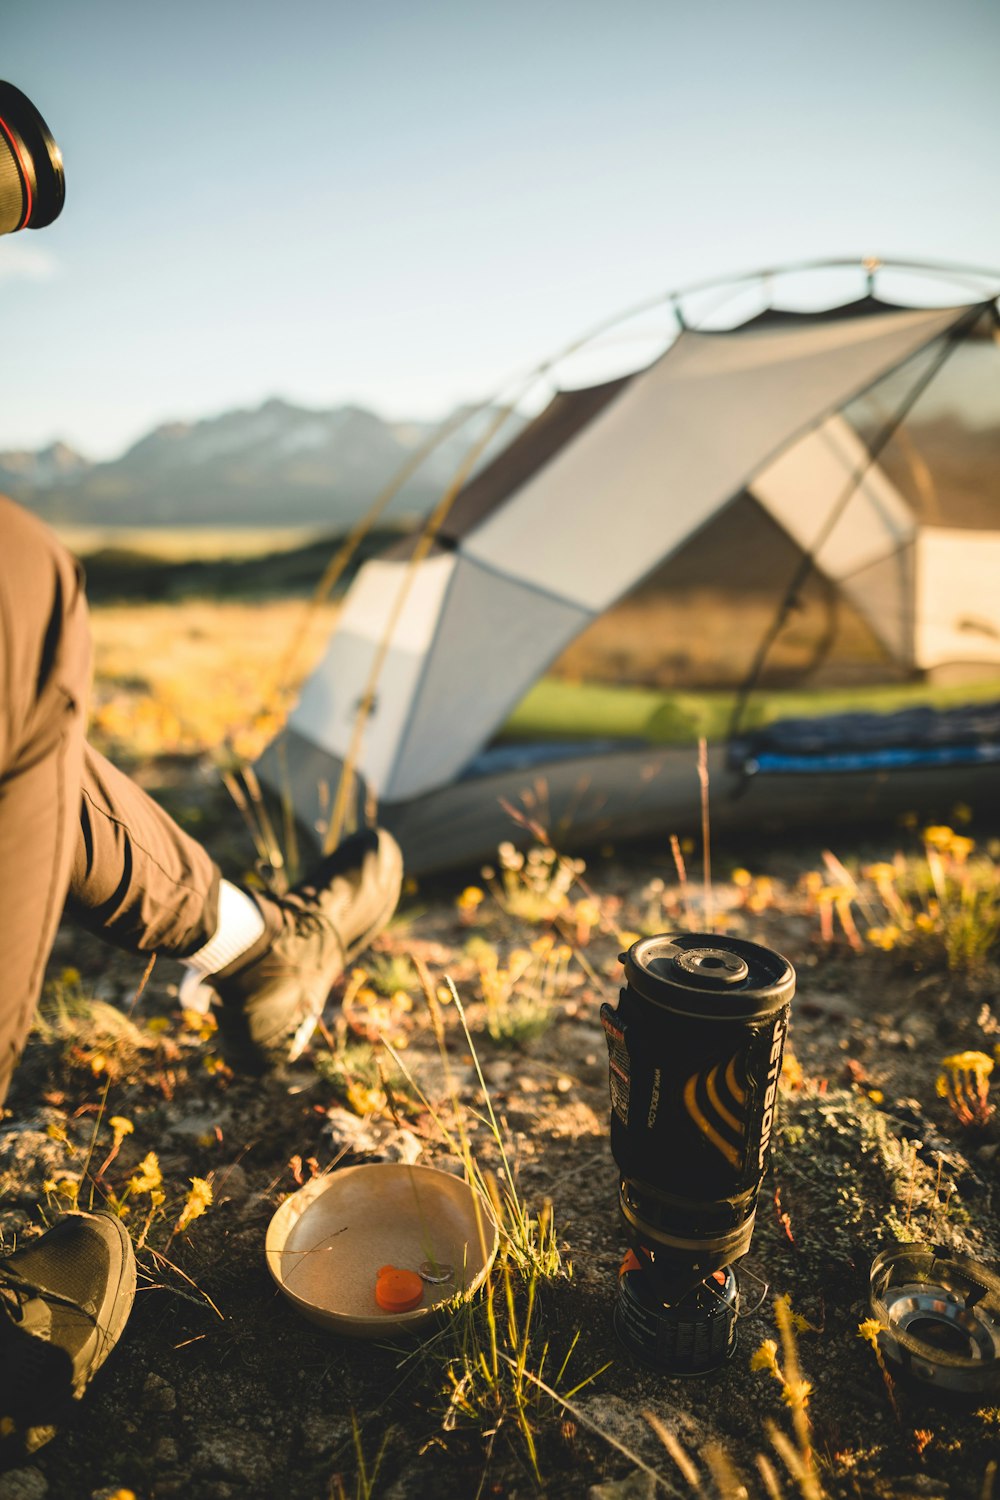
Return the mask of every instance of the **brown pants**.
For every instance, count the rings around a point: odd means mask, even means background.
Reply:
[[[161,951],[182,958],[209,940],[216,926],[219,871],[205,850],[185,834],[146,794],[87,744],[85,732],[90,680],[90,638],[81,571],[45,526],[0,496],[0,1106],[29,1029],[63,907],[88,928],[133,951]]]

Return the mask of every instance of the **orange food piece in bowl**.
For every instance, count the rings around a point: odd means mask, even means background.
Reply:
[[[424,1283],[416,1272],[387,1265],[380,1268],[377,1273],[375,1288],[376,1301],[382,1310],[391,1313],[400,1313],[410,1311],[419,1305],[423,1299]]]

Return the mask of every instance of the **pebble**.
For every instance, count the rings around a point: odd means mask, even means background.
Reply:
[[[0,1476],[0,1500],[42,1500],[49,1492],[48,1481],[39,1469],[30,1467],[10,1471]]]
[[[588,1500],[656,1500],[657,1493],[663,1493],[653,1476],[641,1470],[636,1471],[622,1479],[607,1481],[590,1487],[588,1491]]]
[[[165,1379],[154,1372],[148,1375],[144,1384],[142,1394],[143,1407],[147,1412],[169,1413],[177,1408],[177,1398],[175,1390]]]

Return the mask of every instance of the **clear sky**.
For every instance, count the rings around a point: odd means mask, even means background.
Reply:
[[[46,117],[66,156],[67,206],[54,227],[0,239],[0,303],[7,378],[0,410],[0,448],[35,446],[60,436],[92,457],[114,456],[158,421],[196,418],[277,395],[318,407],[354,400],[390,416],[440,416],[458,401],[483,396],[615,309],[697,278],[805,258],[869,253],[1000,265],[1000,88],[1000,7],[995,0],[798,0],[688,0],[354,0],[53,0],[27,5],[8,0],[2,12],[3,75],[28,93]]]

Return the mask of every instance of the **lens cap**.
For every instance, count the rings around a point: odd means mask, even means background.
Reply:
[[[0,232],[48,226],[59,216],[65,200],[65,182],[62,155],[44,119],[25,94],[8,82],[0,81]]]

